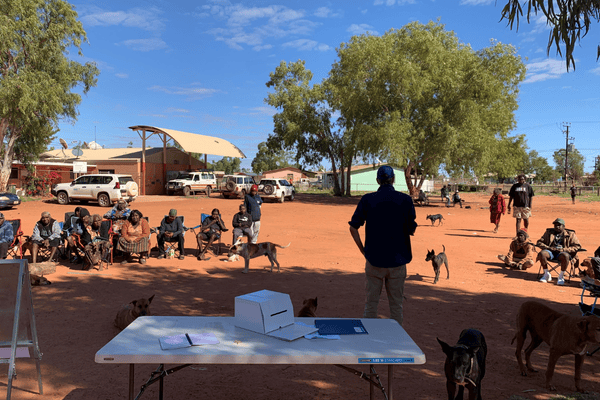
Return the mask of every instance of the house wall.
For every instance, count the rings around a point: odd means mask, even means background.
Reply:
[[[306,174],[292,170],[283,170],[272,173],[263,173],[263,179],[282,179],[289,180],[291,176],[293,182],[300,182],[302,178],[307,178]]]

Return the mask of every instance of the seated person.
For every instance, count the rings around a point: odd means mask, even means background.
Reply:
[[[71,257],[71,263],[77,263],[83,260],[78,260],[77,244],[77,236],[79,239],[81,244],[84,246],[90,241],[89,236],[88,227],[91,223],[91,219],[89,211],[86,208],[78,207],[80,209],[75,211],[79,216],[74,225],[70,229],[70,234],[67,238],[67,245],[69,254]]]
[[[508,266],[515,269],[525,270],[533,266],[535,262],[533,257],[534,249],[534,244],[530,242],[528,233],[523,230],[519,230],[516,238],[511,243],[509,247],[509,251],[507,255],[500,255],[497,257]]]
[[[52,219],[49,212],[43,212],[40,219],[34,227],[32,237],[31,235],[32,249],[32,262],[37,263],[37,255],[40,247],[50,248],[51,252],[49,260],[53,260],[55,254],[57,249],[60,244],[61,233],[61,229],[59,224],[56,220]]]
[[[420,190],[419,193],[418,199],[417,201],[422,205],[427,203],[428,201],[428,199],[426,193],[422,190]]]
[[[177,209],[170,209],[168,216],[164,217],[159,228],[157,238],[159,253],[158,259],[163,259],[166,257],[165,252],[165,242],[177,242],[179,251],[180,252],[179,259],[182,260],[185,258],[184,237],[183,225],[180,219],[177,218]]]
[[[5,220],[3,213],[0,213],[0,259],[6,259],[9,247],[12,243],[14,239],[13,227],[11,223]]]
[[[98,214],[91,215],[91,222],[87,227],[87,235],[81,241],[84,246],[84,250],[91,264],[90,267],[99,264],[102,260],[106,258],[112,245],[108,239],[108,232],[102,232],[102,217]],[[84,241],[88,241],[85,244]]]
[[[234,215],[232,224],[234,228],[233,231],[233,245],[237,242],[238,238],[240,238],[244,235],[246,235],[250,241],[253,236],[252,225],[252,217],[247,211],[245,204],[242,203],[239,207],[239,212]]]
[[[119,232],[122,227],[124,223],[130,215],[131,211],[128,207],[127,201],[123,199],[119,199],[116,204],[111,210],[104,214],[104,218],[113,220],[113,232]]]
[[[462,200],[461,198],[458,190],[456,190],[453,196],[452,201],[453,203],[453,207],[458,203],[462,209]]]
[[[125,264],[133,262],[131,258],[131,253],[135,253],[139,254],[139,264],[145,264],[149,248],[149,242],[150,228],[148,222],[143,217],[142,213],[138,210],[132,210],[128,219],[123,226],[121,232],[121,236],[118,241],[117,249],[124,253],[125,258],[120,264]]]
[[[577,252],[581,247],[578,239],[574,232],[565,229],[565,223],[563,219],[558,218],[553,222],[554,228],[547,229],[543,236],[537,243],[537,247],[543,249],[538,255],[537,259],[541,263],[544,273],[540,281],[544,283],[551,281],[551,275],[548,268],[548,260],[558,260],[561,266],[561,270],[557,281],[557,285],[564,285],[564,272],[567,270],[570,260],[577,257]]]
[[[204,220],[196,239],[197,239],[198,247],[201,251],[197,258],[199,260],[208,260],[205,255],[207,249],[211,246],[213,242],[221,237],[221,232],[225,232],[229,230],[225,226],[220,216],[220,211],[216,208],[212,210],[211,215]],[[204,240],[208,242],[202,250],[202,242]]]

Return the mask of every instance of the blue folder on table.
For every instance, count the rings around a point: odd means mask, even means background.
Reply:
[[[315,326],[318,330],[319,335],[339,335],[362,334],[368,334],[361,320],[355,319],[334,319],[330,320],[314,320]]]

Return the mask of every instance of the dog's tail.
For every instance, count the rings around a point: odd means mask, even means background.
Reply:
[[[286,248],[290,246],[291,245],[291,241],[290,243],[287,244],[289,245],[283,246],[277,244],[273,244],[277,247],[282,248]]]
[[[445,246],[443,245],[442,244],[443,248],[443,252],[445,253],[446,249],[445,251]]]

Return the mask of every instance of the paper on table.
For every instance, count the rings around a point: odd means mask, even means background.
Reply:
[[[304,335],[304,338],[309,339],[336,339],[340,339],[340,335],[321,335],[316,332],[317,333],[312,333]],[[302,322],[296,322],[296,324],[312,328],[317,328],[313,325],[310,325]]]
[[[163,350],[166,350],[182,348],[207,344],[217,344],[220,342],[213,333],[187,334],[188,333],[171,336],[168,336],[159,338],[160,345]]]

